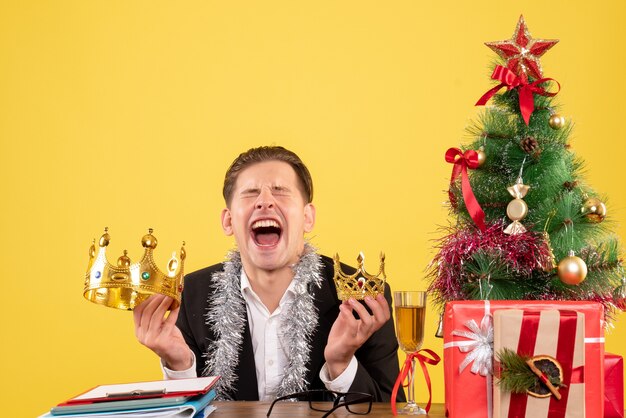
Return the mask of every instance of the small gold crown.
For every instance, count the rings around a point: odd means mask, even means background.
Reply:
[[[143,236],[142,242],[145,252],[141,260],[137,263],[132,263],[125,249],[122,256],[118,258],[116,266],[109,263],[106,257],[106,248],[110,241],[110,236],[106,227],[99,241],[99,250],[96,255],[95,238],[89,250],[89,261],[84,283],[84,297],[95,303],[119,309],[132,310],[151,295],[157,293],[172,297],[175,301],[171,308],[173,309],[180,304],[180,297],[183,285],[183,267],[186,254],[183,241],[178,260],[174,251],[167,265],[167,273],[161,272],[154,261],[153,252],[157,245],[157,239],[152,235],[153,229],[149,229],[147,234]]]
[[[338,253],[334,257],[334,280],[338,298],[343,301],[353,298],[357,300],[361,300],[368,296],[375,298],[378,294],[383,294],[386,278],[384,269],[385,255],[381,251],[380,258],[380,267],[379,272],[375,275],[368,274],[364,268],[364,256],[362,252],[357,256],[358,268],[354,274],[347,274],[342,271]]]

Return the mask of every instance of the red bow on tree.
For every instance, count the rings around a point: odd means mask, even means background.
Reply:
[[[560,84],[555,80],[551,78],[541,78],[529,84],[526,75],[519,76],[509,69],[499,65],[495,68],[491,78],[500,81],[501,83],[488,91],[479,99],[476,105],[485,105],[501,88],[506,86],[508,91],[514,88],[519,88],[519,101],[520,111],[525,122],[528,126],[530,117],[534,109],[534,94],[538,94],[544,96],[551,97],[556,95],[560,89]],[[557,84],[558,88],[557,92],[548,92],[539,85],[547,81],[553,81]]]
[[[472,219],[482,232],[486,229],[484,221],[485,214],[475,196],[472,190],[467,171],[468,168],[473,169],[478,168],[478,155],[476,151],[472,150],[468,150],[464,153],[458,148],[449,148],[445,154],[445,158],[448,163],[454,164],[450,182],[450,187],[449,196],[452,203],[455,203],[455,197],[450,189],[458,176],[462,175],[462,182],[461,182],[463,198],[468,211]]]

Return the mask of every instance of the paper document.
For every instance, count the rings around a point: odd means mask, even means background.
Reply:
[[[128,397],[137,397],[144,393],[149,396],[159,396],[159,391],[163,394],[181,394],[188,393],[195,394],[207,391],[218,378],[214,377],[207,377],[188,379],[167,380],[107,385],[102,385],[97,387],[71,399],[67,402],[84,401],[112,397],[120,397],[125,394]]]

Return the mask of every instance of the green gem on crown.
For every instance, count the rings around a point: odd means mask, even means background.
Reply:
[[[148,280],[150,277],[150,273],[148,271],[144,271],[141,276],[143,280]]]

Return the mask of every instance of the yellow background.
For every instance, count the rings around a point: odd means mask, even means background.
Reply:
[[[338,251],[348,263],[363,249],[372,266],[380,249],[386,251],[389,281],[394,289],[425,289],[424,273],[439,226],[447,224],[446,193],[451,167],[442,159],[446,148],[468,141],[464,129],[478,113],[473,104],[492,84],[488,78],[495,55],[482,42],[510,38],[520,13],[524,13],[533,37],[562,39],[542,60],[545,74],[560,81],[562,113],[576,122],[572,148],[587,164],[586,181],[606,197],[615,232],[625,239],[626,193],[624,186],[624,74],[625,9],[624,2],[553,1],[549,2],[317,1],[194,2],[190,1],[4,1],[0,7],[0,161],[2,208],[0,235],[2,306],[0,396],[3,416],[33,416],[96,384],[161,378],[156,357],[134,340],[132,314],[90,304],[81,297],[88,247],[107,225],[112,233],[111,259],[126,247],[134,260],[141,255],[140,237],[152,226],[159,241],[157,256],[162,266],[183,239],[188,243],[187,272],[220,261],[233,242],[222,234],[218,216],[223,205],[220,192],[224,171],[238,152],[262,144],[281,144],[299,153],[314,176],[318,221],[311,239],[326,255]],[[621,317],[607,339],[606,350],[625,354],[626,328]],[[426,346],[442,353],[442,341],[434,338],[436,313],[428,312]],[[442,365],[432,369],[435,402],[443,402]],[[418,400],[427,400],[424,384],[420,380]]]

